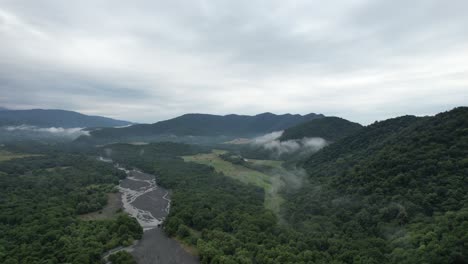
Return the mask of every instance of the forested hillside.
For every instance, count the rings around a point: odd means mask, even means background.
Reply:
[[[317,119],[302,123],[292,127],[285,129],[282,135],[281,134],[280,140],[283,141],[294,139],[301,139],[307,137],[311,138],[314,137],[318,137],[323,138],[329,141],[335,141],[339,139],[352,134],[362,128],[361,124],[356,123],[337,117],[326,117]]]
[[[223,116],[203,114],[188,114],[168,120],[163,121],[153,124],[147,124],[135,125],[124,128],[109,128],[92,131],[90,137],[82,137],[80,141],[110,141],[136,139],[142,140],[161,135],[186,136],[211,136],[209,137],[222,136],[240,137],[247,136],[255,136],[275,131],[283,130],[300,123],[324,117],[320,114],[296,115],[287,114],[283,115],[277,115],[270,113],[266,113],[253,116],[237,115],[229,115]]]
[[[163,226],[165,232],[181,241],[199,255],[201,263],[459,263],[467,263],[468,253],[468,108],[458,108],[432,117],[403,116],[372,124],[334,142],[295,166],[305,168],[307,174],[295,175],[294,186],[282,185],[279,194],[284,200],[278,212],[271,212],[265,205],[265,190],[255,185],[249,185],[216,171],[212,167],[184,161],[181,156],[212,152],[208,147],[166,142],[145,145],[115,144],[97,147],[82,145],[41,145],[17,144],[7,161],[0,162],[0,263],[10,263],[97,263],[102,252],[117,245],[129,243],[141,235],[141,229],[133,219],[122,215],[116,218],[97,222],[79,220],[78,214],[99,209],[105,204],[104,194],[123,176],[110,165],[82,155],[102,155],[130,168],[134,167],[156,175],[157,183],[172,191],[170,212]],[[226,162],[246,162],[240,157],[223,157]],[[126,258],[130,255],[117,255],[112,258]]]
[[[125,126],[133,123],[99,116],[89,116],[77,112],[51,109],[32,109],[30,110],[4,110],[0,111],[0,126],[18,126],[22,125],[35,126],[43,128],[53,127],[72,128],[99,127],[110,127]]]
[[[72,263],[76,264],[101,263],[102,252],[121,245],[128,245],[141,237],[142,229],[136,220],[124,214],[116,214],[114,219],[95,221],[85,221],[78,218],[79,214],[96,211],[102,208],[107,202],[106,193],[114,191],[115,185],[125,174],[117,170],[110,164],[106,164],[81,155],[68,155],[62,152],[58,155],[46,154],[21,158],[16,158],[6,161],[0,162],[0,263],[10,264],[23,263]]]
[[[334,143],[314,155],[304,164],[309,174],[309,179],[299,191],[289,193],[284,215],[294,227],[310,235],[316,243],[342,261],[348,262],[432,263],[467,263],[468,253],[468,108],[458,108],[448,112],[439,114],[434,117],[419,118],[408,116],[376,123],[363,129],[358,133]]]
[[[135,166],[156,175],[158,183],[173,191],[171,209],[168,218],[164,223],[164,229],[169,235],[177,237],[188,245],[196,248],[199,253],[202,263],[250,263],[255,260],[261,263],[276,263],[274,260],[282,256],[286,260],[290,253],[277,247],[276,235],[280,232],[275,215],[264,208],[264,193],[262,188],[247,185],[215,172],[213,168],[203,165],[185,162],[180,156],[198,153],[203,150],[189,145],[172,143],[159,143],[142,146],[138,146],[122,144],[106,146],[103,150],[103,154],[109,154],[112,159],[128,166]]]

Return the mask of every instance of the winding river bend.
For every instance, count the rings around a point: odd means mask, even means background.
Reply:
[[[138,264],[168,264],[183,263],[191,264],[199,263],[197,258],[184,250],[178,242],[170,238],[161,230],[160,226],[169,212],[170,206],[170,192],[156,184],[155,176],[147,174],[135,169],[128,170],[116,164],[116,168],[125,171],[128,177],[121,181],[119,185],[119,190],[121,194],[122,206],[123,210],[137,219],[144,231],[142,239],[132,246],[125,248],[117,248],[108,253],[114,253],[121,250],[125,250],[131,253],[134,257]],[[111,160],[100,157],[100,160],[106,162],[113,162]]]

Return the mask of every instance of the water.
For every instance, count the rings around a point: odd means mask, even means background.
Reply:
[[[198,258],[185,251],[178,242],[168,237],[160,228],[162,223],[169,213],[171,201],[170,198],[170,192],[157,185],[154,175],[147,174],[135,169],[128,170],[116,164],[115,167],[127,173],[127,178],[121,181],[118,188],[121,194],[122,204],[123,210],[138,220],[144,231],[142,239],[130,247],[113,249],[112,254],[123,249],[131,253],[139,264],[148,264],[159,263],[163,264],[182,263],[192,264],[199,263]],[[106,162],[114,162],[111,160],[100,157],[99,160]]]

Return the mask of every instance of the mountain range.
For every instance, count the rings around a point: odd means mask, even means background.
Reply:
[[[301,123],[295,126],[285,129],[283,133],[280,138],[281,141],[284,141],[294,139],[301,139],[306,137],[310,138],[314,137],[318,137],[323,138],[329,141],[335,141],[339,139],[352,134],[361,129],[363,126],[357,123],[352,122],[342,118],[336,117],[323,117],[325,118],[315,119],[307,122]]]
[[[253,116],[231,114],[222,116],[218,115],[200,114],[187,114],[168,120],[162,121],[152,124],[139,124],[121,128],[105,128],[91,131],[88,140],[123,140],[135,138],[147,138],[160,135],[181,136],[192,136],[213,137],[220,136],[243,137],[249,137],[282,130],[310,120],[319,119],[325,115],[312,113],[306,115],[290,114],[277,115],[270,113],[264,113]]]
[[[15,110],[1,109],[0,114],[0,126],[19,126],[23,125],[32,126],[43,128],[51,127],[72,128],[108,127],[114,127],[131,125],[132,123],[127,121],[117,120],[100,116],[91,116],[82,114],[77,112],[62,110],[51,109],[51,110],[40,109],[22,110]]]

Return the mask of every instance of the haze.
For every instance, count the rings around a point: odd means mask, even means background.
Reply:
[[[154,122],[190,112],[221,114],[255,114],[267,111],[277,113],[320,113],[339,116],[364,124],[404,114],[427,115],[450,109],[468,102],[468,1],[383,1],[367,0],[345,1],[230,1],[52,1],[0,0],[0,106],[15,109],[40,108],[58,108],[140,122]]]

